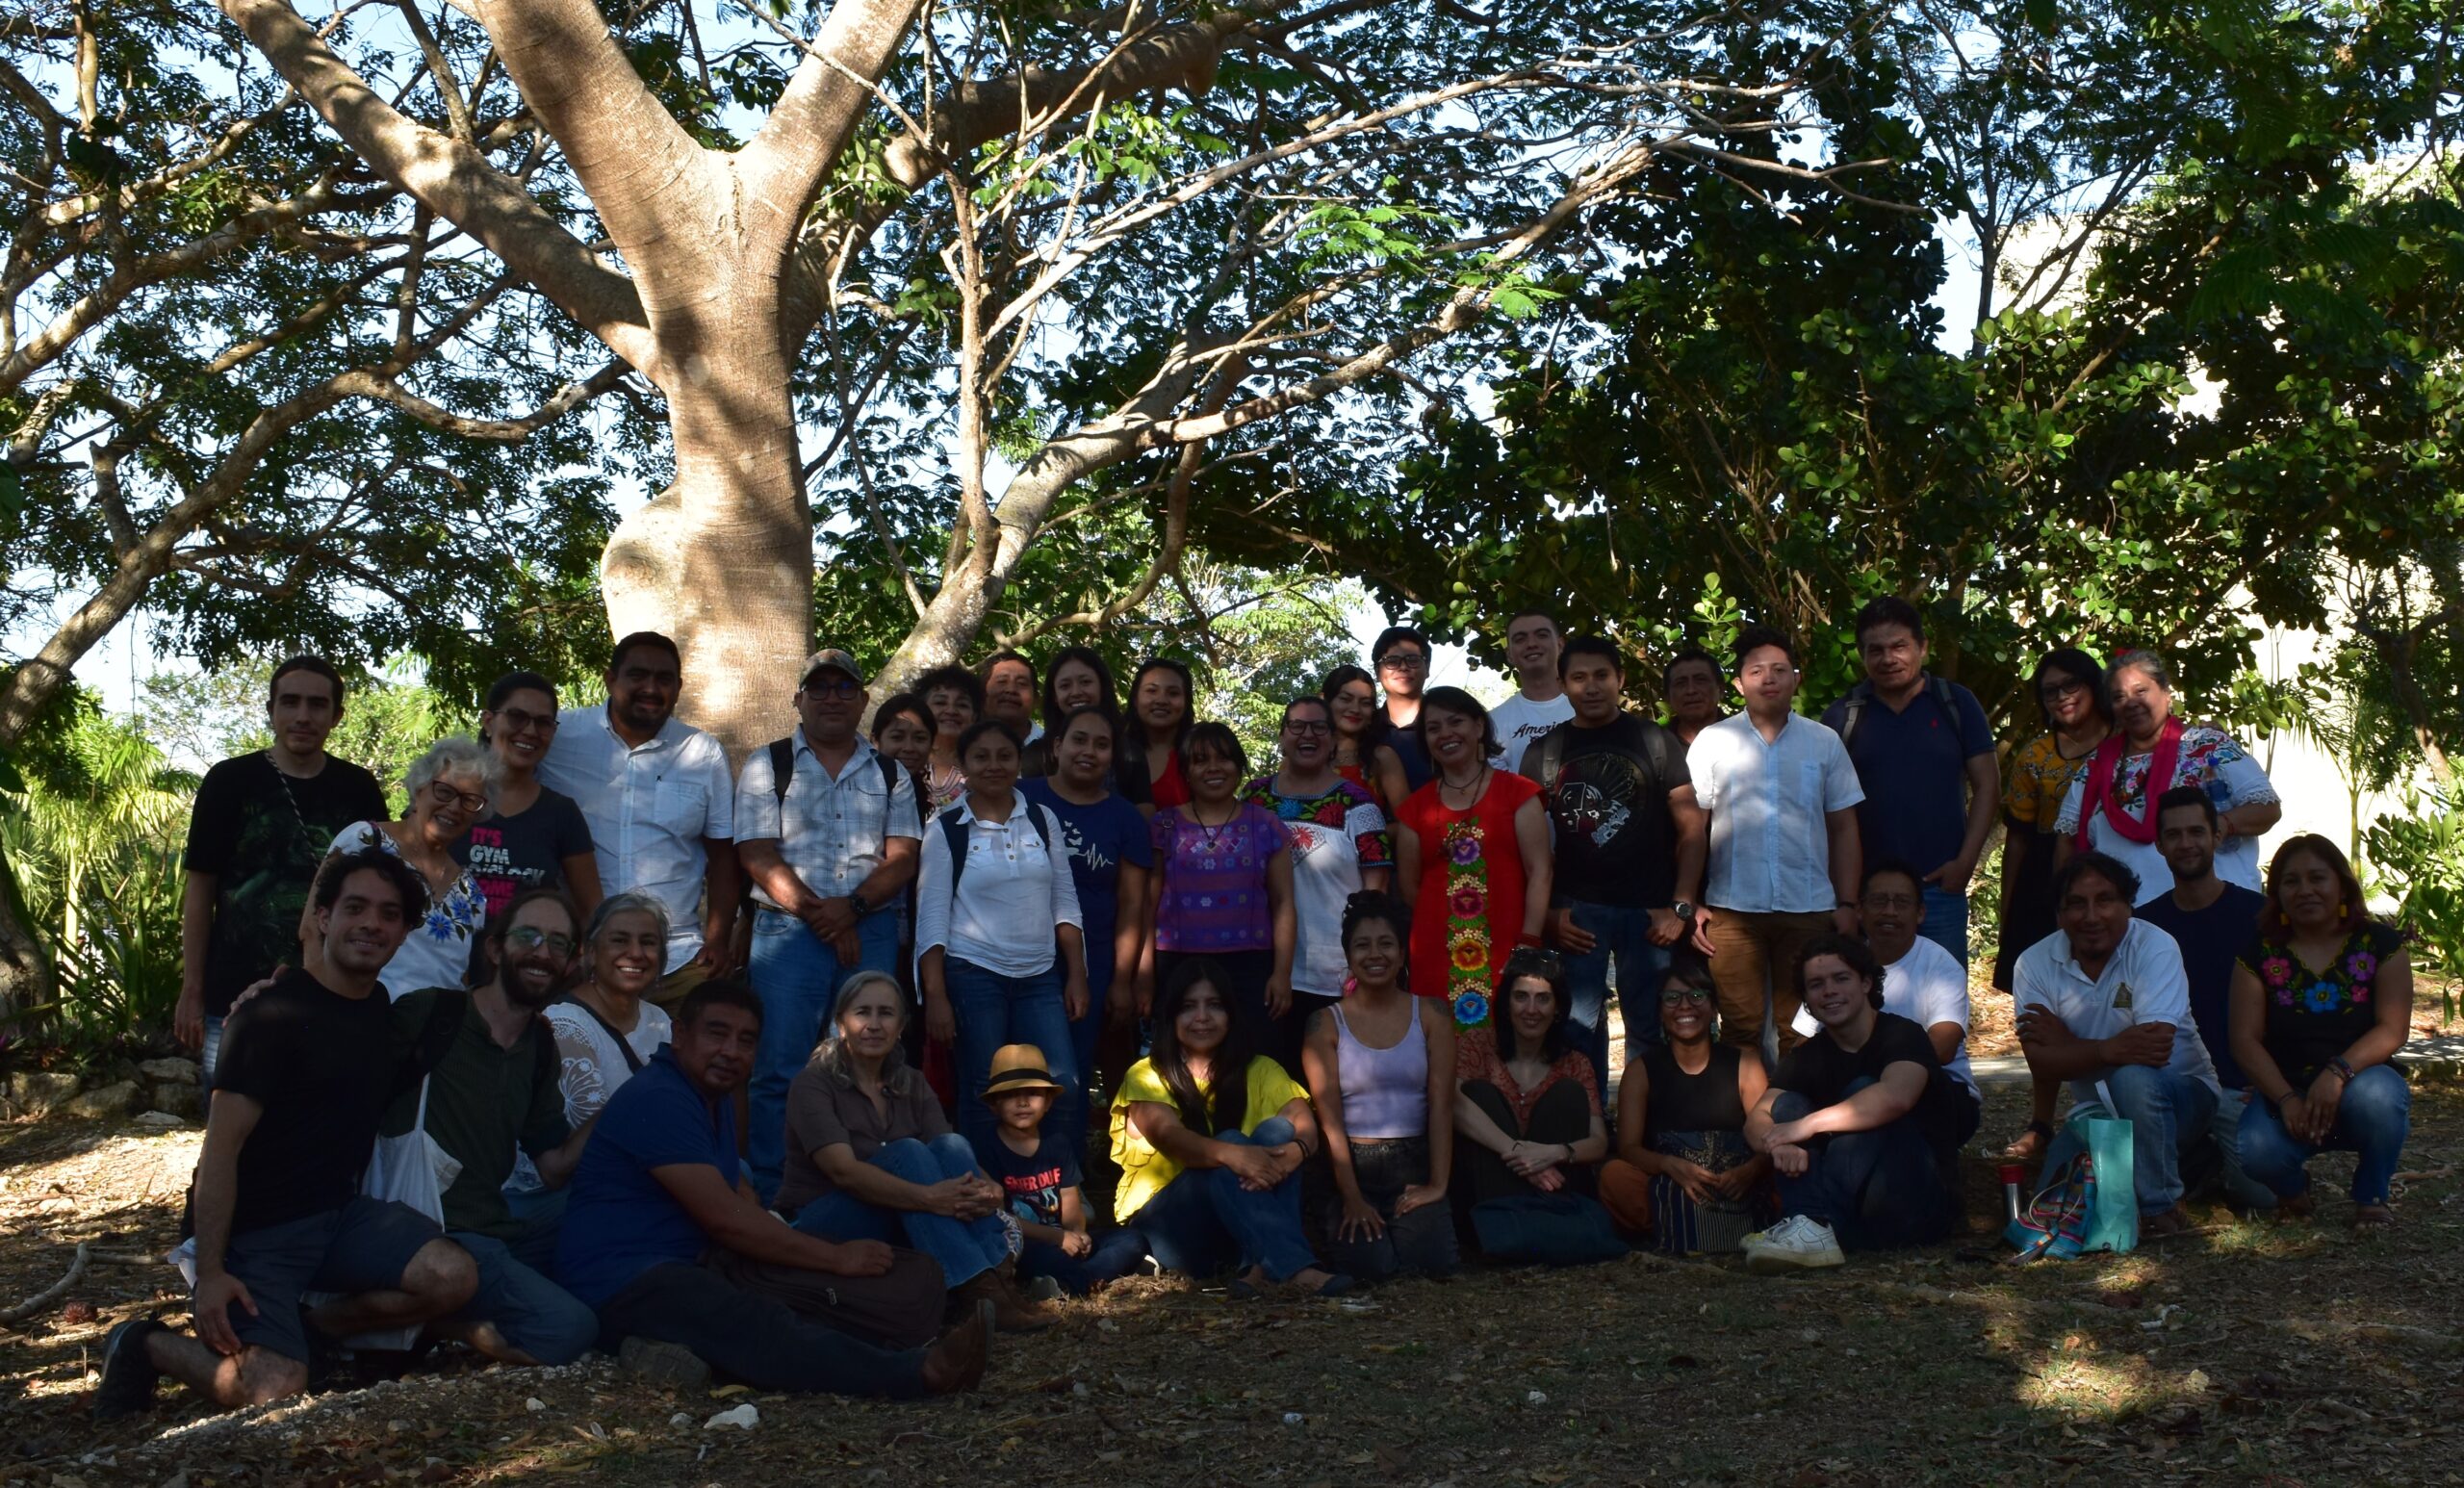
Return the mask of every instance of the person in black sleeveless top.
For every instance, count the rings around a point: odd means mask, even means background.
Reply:
[[[1619,1089],[1618,1150],[1600,1174],[1600,1196],[1620,1229],[1630,1236],[1653,1235],[1658,1249],[1675,1254],[1733,1251],[1744,1235],[1763,1226],[1772,1216],[1768,1156],[1753,1152],[1744,1138],[1745,1117],[1768,1090],[1760,1061],[1743,1059],[1740,1047],[1715,1042],[1715,992],[1707,965],[1688,956],[1672,967],[1659,997],[1663,1039],[1628,1066]]]

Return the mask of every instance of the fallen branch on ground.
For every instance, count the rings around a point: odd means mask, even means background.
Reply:
[[[0,1325],[13,1325],[45,1312],[64,1296],[85,1274],[92,1255],[90,1243],[80,1243],[65,1275],[57,1282],[0,1314]]]

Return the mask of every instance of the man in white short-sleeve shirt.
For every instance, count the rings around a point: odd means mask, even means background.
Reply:
[[[2163,931],[2131,915],[2139,885],[2129,867],[2102,853],[2088,853],[2066,863],[2055,880],[2057,932],[2022,953],[2013,970],[2019,1037],[2032,1072],[2071,1083],[2074,1118],[2083,1108],[2104,1108],[2098,1086],[2110,1092],[2113,1113],[2133,1122],[2135,1179],[2143,1233],[2159,1237],[2188,1229],[2191,1221],[2181,1208],[2180,1157],[2205,1137],[2221,1090],[2192,1014],[2183,962],[2177,944]],[[2048,1154],[2046,1172],[2077,1147],[2066,1133]]]
[[[1803,1041],[1792,1026],[1804,997],[1793,982],[1797,948],[1815,934],[1856,934],[1861,853],[1855,807],[1864,798],[1853,765],[1834,731],[1791,710],[1801,680],[1794,644],[1771,627],[1753,626],[1741,632],[1734,650],[1745,710],[1702,730],[1685,757],[1697,803],[1710,813],[1705,906],[1697,914],[1696,944],[1708,953],[1719,992],[1722,1039],[1758,1051],[1768,1004],[1784,1051]]]
[[[653,1000],[670,1006],[702,981],[731,970],[732,933],[743,883],[733,845],[733,784],[719,740],[673,717],[681,686],[680,652],[667,636],[644,630],[619,640],[605,675],[608,700],[603,707],[573,707],[560,712],[556,738],[539,767],[541,782],[575,799],[590,827],[603,890],[608,896],[633,889],[651,894],[668,908],[670,923],[665,973]]]
[[[1507,658],[1517,677],[1518,692],[1492,708],[1490,718],[1503,754],[1497,766],[1506,773],[1519,773],[1527,747],[1557,725],[1574,717],[1574,708],[1561,681],[1558,664],[1562,636],[1553,617],[1540,610],[1515,612],[1507,621],[1505,647]]]

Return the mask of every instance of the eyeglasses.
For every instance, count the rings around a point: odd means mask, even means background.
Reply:
[[[2064,700],[2090,689],[2089,682],[2074,678],[2049,681],[2040,689],[2041,695],[2048,700]]]
[[[1665,989],[1660,995],[1661,1004],[1666,1007],[1676,1007],[1687,1004],[1707,1004],[1711,998],[1711,993],[1706,989],[1686,988]]]
[[[1878,910],[1904,910],[1916,908],[1922,902],[1918,896],[1907,894],[1884,893],[1873,893],[1866,896],[1864,902],[1867,907]]]
[[[487,810],[488,799],[484,794],[461,791],[444,780],[436,780],[429,788],[431,797],[439,805],[458,804],[466,810],[475,814]]]
[[[806,695],[815,698],[852,699],[862,694],[862,686],[852,680],[841,678],[834,680],[807,679],[802,689]]]
[[[1392,652],[1378,658],[1376,664],[1380,670],[1393,671],[1424,669],[1427,666],[1426,657],[1421,654],[1408,652]]]
[[[1283,725],[1283,732],[1302,737],[1323,736],[1330,732],[1329,726],[1322,722],[1288,722]]]
[[[555,734],[561,723],[555,714],[537,714],[516,707],[506,707],[490,711],[490,716],[502,724],[506,733],[534,732],[547,735]]]
[[[504,936],[505,943],[512,948],[525,951],[536,949],[543,945],[558,956],[571,955],[577,943],[571,936],[561,934],[545,932],[534,926],[517,926],[506,931]]]

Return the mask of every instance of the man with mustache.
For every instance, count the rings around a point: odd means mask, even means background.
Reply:
[[[605,675],[606,705],[567,708],[560,713],[554,741],[536,772],[542,783],[574,799],[587,819],[605,894],[636,890],[653,894],[666,906],[671,929],[663,979],[651,1000],[669,1007],[700,981],[729,971],[743,876],[733,843],[734,788],[719,740],[674,718],[681,687],[680,653],[672,638],[643,630],[618,640]]]
[[[444,988],[412,993],[394,1004],[395,1036],[429,1071],[423,1086],[398,1097],[382,1129],[388,1136],[419,1131],[455,1168],[442,1194],[445,1230],[477,1265],[477,1288],[469,1303],[432,1329],[502,1363],[551,1365],[568,1364],[589,1349],[599,1332],[593,1312],[550,1279],[556,1241],[553,1227],[526,1226],[513,1218],[502,1190],[520,1151],[528,1155],[547,1189],[564,1187],[579,1160],[592,1124],[570,1131],[559,1083],[561,1056],[541,1013],[562,993],[575,965],[578,928],[572,907],[556,889],[532,889],[513,898],[481,942],[495,973],[487,984],[467,992]]]
[[[939,1268],[927,1257],[873,1241],[835,1243],[799,1232],[763,1208],[740,1169],[732,1101],[751,1076],[760,1041],[761,1003],[744,983],[723,977],[698,986],[676,1010],[673,1039],[607,1102],[576,1176],[558,1251],[558,1274],[575,1295],[598,1310],[603,1339],[633,1372],[695,1388],[713,1371],[757,1389],[911,1398],[970,1389],[983,1374],[989,1347],[992,1304],[986,1300],[935,1342],[945,1295]]]

